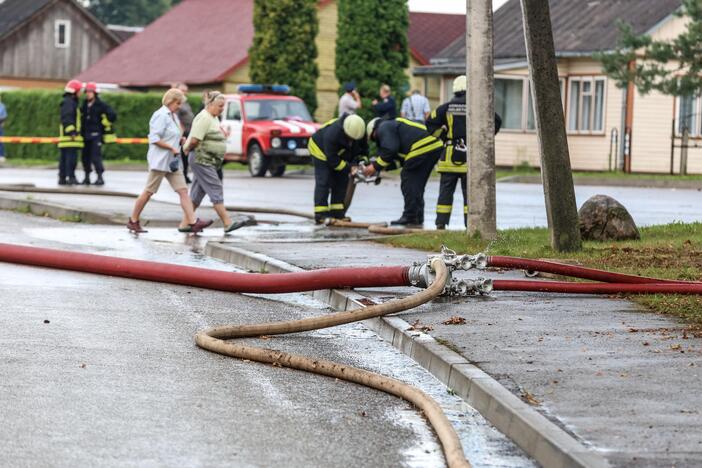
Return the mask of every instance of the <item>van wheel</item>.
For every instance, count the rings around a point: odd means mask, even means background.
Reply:
[[[270,173],[272,177],[282,177],[284,174],[286,169],[286,165],[285,164],[281,162],[277,162],[272,165],[269,169],[269,173]]]
[[[264,156],[260,146],[256,143],[252,143],[249,147],[247,154],[249,173],[254,177],[264,177],[270,164],[270,159]]]

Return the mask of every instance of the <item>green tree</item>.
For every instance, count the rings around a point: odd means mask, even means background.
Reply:
[[[105,24],[114,24],[132,26],[144,26],[150,23],[162,15],[176,4],[180,3],[180,0],[87,0],[87,7],[89,11]]]
[[[698,94],[702,88],[702,55],[699,50],[702,39],[702,0],[682,0],[682,8],[675,14],[690,18],[686,30],[677,37],[668,41],[655,41],[648,34],[637,35],[630,25],[620,21],[620,37],[618,46],[614,52],[597,54],[597,58],[602,61],[604,71],[623,88],[630,82],[634,84],[641,94],[646,94],[655,90],[667,95],[686,96]]]
[[[251,80],[256,83],[283,84],[289,85],[293,94],[303,99],[312,113],[317,109],[316,82],[319,72],[316,62],[317,50],[315,41],[319,28],[317,16],[317,0],[254,0],[254,25],[255,31],[252,46],[249,51]]]
[[[380,86],[384,83],[391,86],[396,97],[408,89],[408,79],[405,72],[409,65],[409,54],[407,34],[409,22],[409,14],[406,0],[338,0],[338,33],[336,45],[336,76],[341,85],[354,80],[362,97],[364,106],[361,115],[367,118],[371,116],[370,105],[373,98],[377,96]]]

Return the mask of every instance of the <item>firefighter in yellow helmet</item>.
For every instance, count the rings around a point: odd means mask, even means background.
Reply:
[[[359,115],[343,115],[339,118],[328,121],[311,137],[308,143],[308,148],[313,159],[315,171],[314,209],[316,224],[322,224],[326,218],[344,219],[347,207],[343,204],[349,181],[350,167],[355,164],[361,159],[368,156],[368,145],[365,139],[365,123]]]
[[[75,173],[77,161],[78,150],[83,148],[84,144],[81,132],[81,118],[78,100],[83,86],[82,82],[75,80],[71,80],[65,86],[64,93],[60,107],[60,123],[58,147],[60,151],[59,172],[58,185],[72,185],[77,184]]]
[[[428,131],[439,138],[444,142],[444,149],[438,164],[437,171],[440,175],[440,189],[437,207],[436,226],[440,230],[445,229],[449,222],[451,215],[453,203],[453,198],[456,186],[460,180],[464,203],[464,225],[467,225],[468,200],[467,195],[467,151],[466,128],[466,75],[455,78],[453,85],[454,96],[450,101],[439,106],[430,115],[426,123]],[[500,116],[495,113],[495,133],[499,132],[502,122]]]

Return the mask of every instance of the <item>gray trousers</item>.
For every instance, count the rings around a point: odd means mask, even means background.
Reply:
[[[223,185],[218,176],[217,169],[212,166],[201,165],[195,161],[195,155],[192,151],[189,157],[190,168],[193,174],[193,181],[191,186],[190,197],[195,205],[200,205],[205,195],[207,195],[213,204],[219,204],[224,202],[223,193]]]

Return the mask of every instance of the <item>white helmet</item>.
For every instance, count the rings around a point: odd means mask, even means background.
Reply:
[[[467,87],[467,80],[466,75],[461,75],[456,78],[453,82],[453,93],[455,94],[461,92],[465,92]]]
[[[343,123],[343,128],[346,135],[350,138],[354,140],[359,140],[363,138],[365,134],[365,123],[363,119],[357,115],[353,114],[346,117]]]
[[[377,125],[380,119],[381,118],[375,117],[377,118],[374,118],[368,123],[367,128],[366,135],[369,140],[371,139],[371,136]]]

